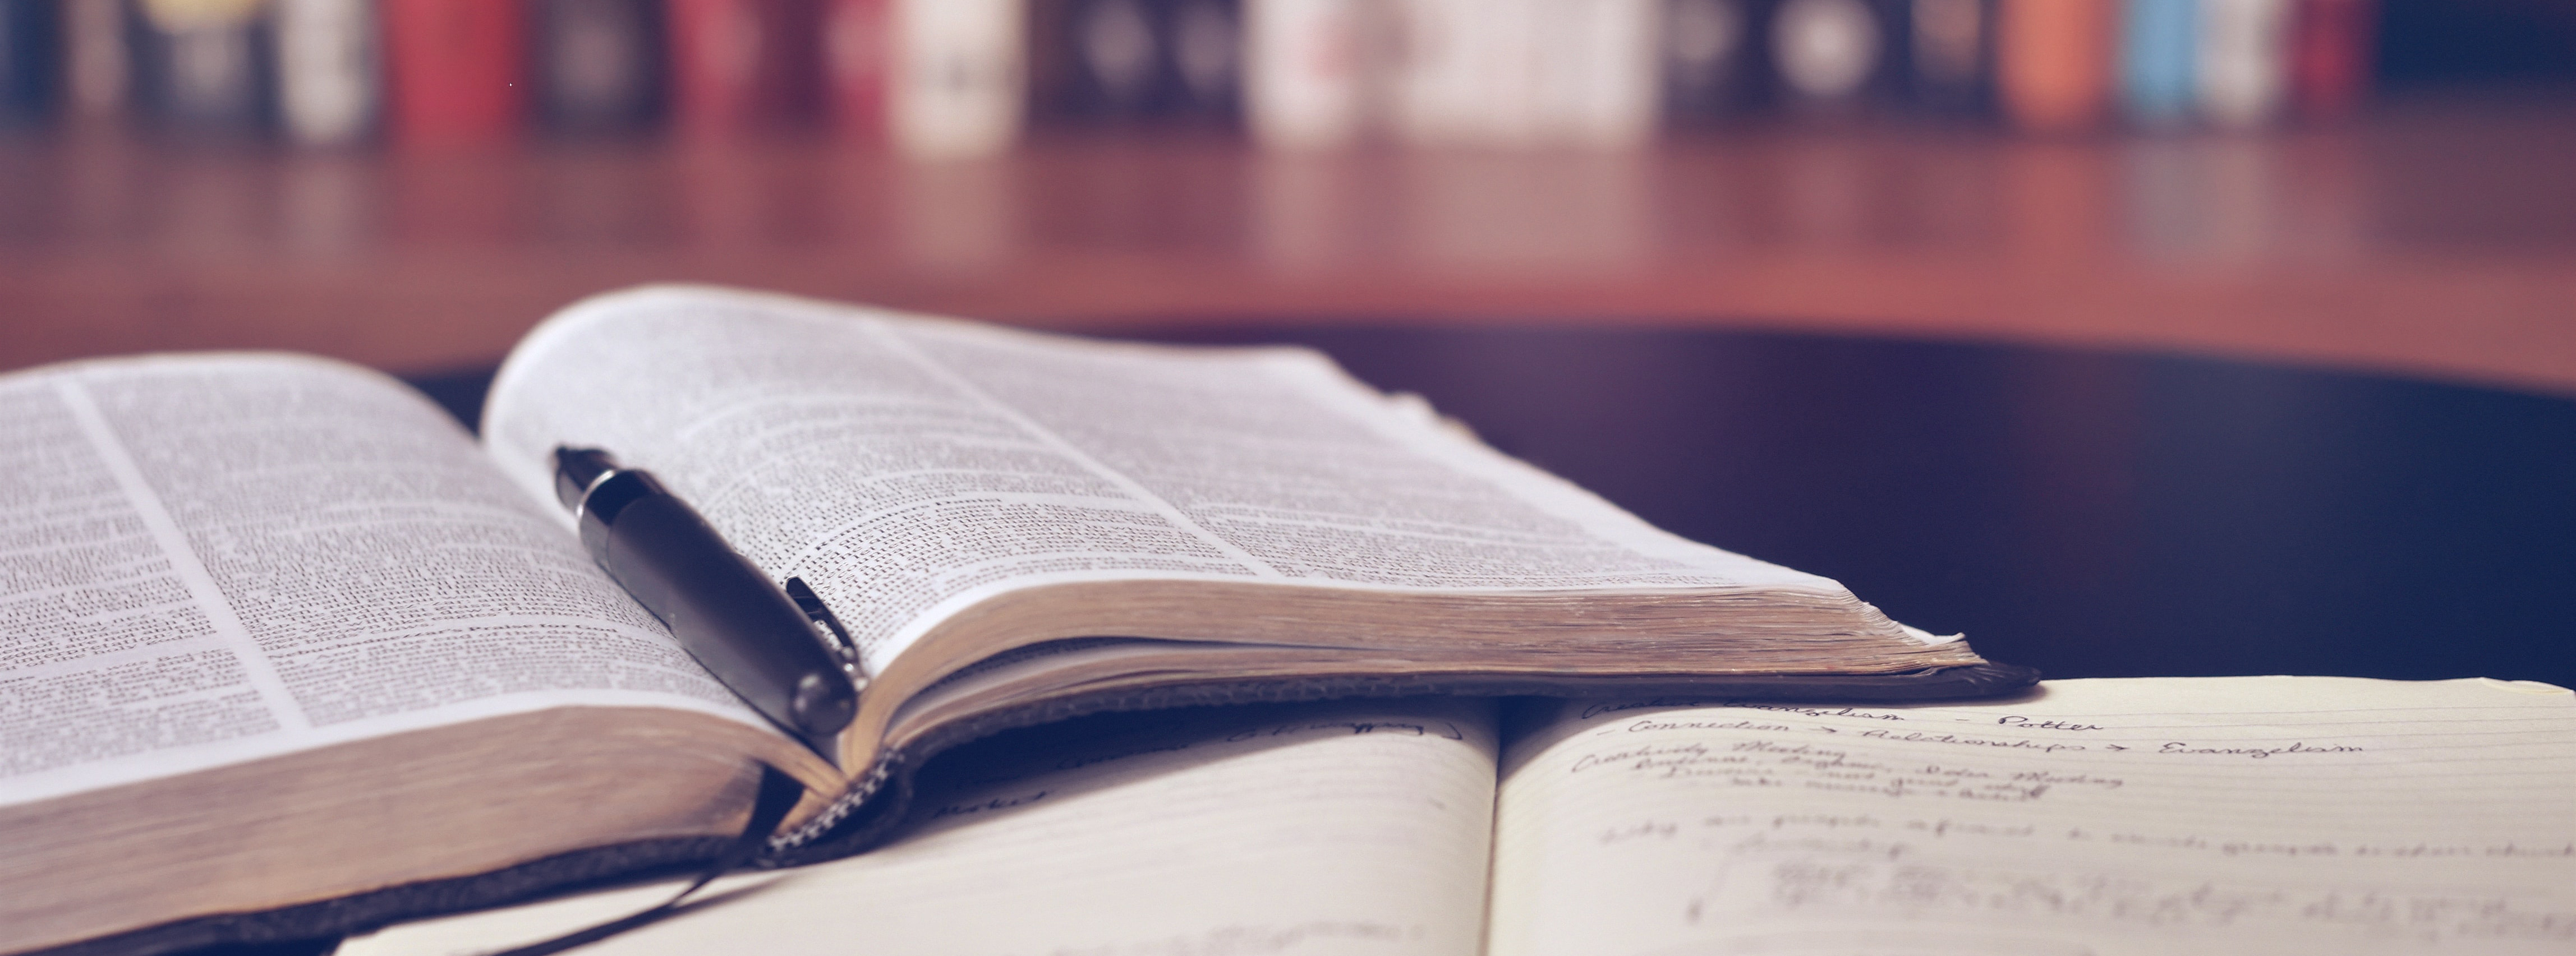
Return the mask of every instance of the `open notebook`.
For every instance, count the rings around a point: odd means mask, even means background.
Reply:
[[[2481,680],[2410,683],[2337,678],[2252,677],[2056,681],[2023,698],[1971,704],[1840,706],[1641,700],[1572,701],[1499,716],[1491,701],[1430,699],[1131,714],[1023,731],[972,746],[929,768],[907,834],[873,854],[796,870],[732,877],[683,914],[583,951],[610,954],[913,952],[1146,956],[1272,953],[1498,954],[2160,954],[2186,952],[2566,954],[2576,940],[2576,696],[2548,685]],[[397,927],[343,944],[343,956],[479,953],[633,911],[671,892],[654,884]]]

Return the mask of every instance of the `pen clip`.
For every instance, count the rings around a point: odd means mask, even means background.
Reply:
[[[817,638],[841,663],[843,671],[857,688],[864,689],[869,681],[862,668],[862,657],[858,647],[838,618],[816,593],[799,577],[788,577],[782,589],[814,625]]]

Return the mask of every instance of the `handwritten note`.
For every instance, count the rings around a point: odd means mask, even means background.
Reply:
[[[1492,953],[1849,952],[2155,953],[2219,949],[2289,953],[2576,952],[2576,700],[2564,691],[2486,681],[2404,683],[2325,678],[2217,678],[2056,682],[2030,700],[1950,706],[1659,706],[1650,701],[1582,704],[1508,754],[1498,812]]]

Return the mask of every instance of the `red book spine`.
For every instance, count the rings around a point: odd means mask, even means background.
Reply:
[[[825,26],[825,58],[831,122],[843,134],[866,139],[881,139],[887,134],[887,99],[895,52],[891,0],[829,0]]]
[[[2372,49],[2376,38],[2375,5],[2369,0],[2302,0],[2295,12],[2291,47],[2293,100],[2300,113],[2321,118],[2351,114],[2368,92],[2373,64]]]
[[[819,21],[822,10],[819,0],[670,0],[668,8],[674,118],[685,133],[723,133],[774,125],[803,116],[817,100],[821,82]]]
[[[527,85],[524,65],[525,29],[519,0],[382,0],[395,136],[409,142],[463,142],[496,140],[513,134],[520,126]]]

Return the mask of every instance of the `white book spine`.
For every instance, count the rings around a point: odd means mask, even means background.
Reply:
[[[897,64],[891,77],[889,103],[892,136],[899,150],[917,159],[953,159],[991,156],[1009,149],[1022,126],[1026,86],[1026,16],[1024,0],[899,0],[894,10]]]
[[[2278,115],[2287,93],[2287,42],[2292,0],[2202,0],[2198,56],[2198,100],[2204,116],[2221,126],[2242,127],[2258,125]]]
[[[1405,56],[1397,84],[1396,123],[1401,139],[1414,144],[1512,148],[1540,146],[1625,146],[1641,143],[1652,134],[1659,97],[1655,39],[1656,7],[1645,0],[1406,0],[1402,21]]]
[[[275,29],[279,105],[285,127],[297,141],[312,144],[346,143],[364,136],[372,126],[381,98],[373,9],[368,0],[276,0]]]
[[[1244,10],[1244,74],[1246,111],[1253,135],[1265,147],[1291,149],[1334,148],[1355,142],[1367,131],[1373,98],[1367,31],[1370,0],[1247,0]]]
[[[1661,101],[1656,52],[1658,7],[1650,0],[1565,0],[1544,6],[1537,24],[1535,74],[1528,90],[1539,138],[1545,142],[1607,148],[1634,147],[1652,138]]]

